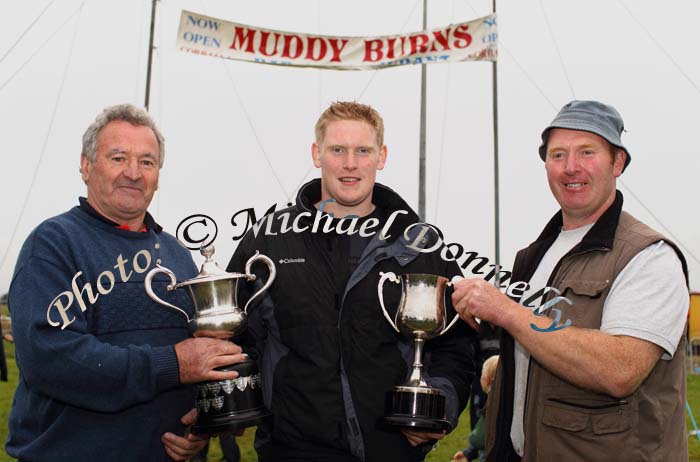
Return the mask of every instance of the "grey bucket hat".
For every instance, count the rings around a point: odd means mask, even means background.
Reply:
[[[622,143],[620,136],[625,127],[623,121],[617,110],[611,106],[595,101],[582,101],[576,100],[564,105],[550,125],[541,133],[542,143],[539,148],[540,157],[545,161],[547,142],[550,130],[554,128],[560,128],[590,132],[603,138],[613,145],[623,150],[627,153],[626,161],[623,170],[627,168],[632,159],[629,152]]]

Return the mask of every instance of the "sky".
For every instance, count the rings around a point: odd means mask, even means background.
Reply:
[[[215,259],[226,264],[234,250],[239,229],[229,223],[235,212],[253,206],[258,217],[274,203],[281,207],[294,197],[300,183],[319,176],[311,161],[314,122],[331,101],[357,100],[377,108],[384,118],[388,160],[377,181],[392,187],[417,209],[420,66],[410,66],[374,71],[342,71],[290,68],[223,60],[179,52],[175,45],[181,9],[254,26],[313,34],[372,36],[412,32],[422,29],[422,1],[406,0],[260,0],[160,0],[157,9],[150,110],[166,138],[166,154],[159,189],[149,211],[172,234],[181,221],[192,214],[207,214],[218,223]],[[499,35],[498,96],[500,211],[500,263],[509,270],[517,250],[532,242],[558,207],[547,186],[544,167],[537,153],[540,134],[563,104],[573,99],[597,99],[616,106],[625,120],[623,140],[633,159],[617,186],[625,196],[625,210],[678,242],[689,261],[691,289],[700,290],[700,215],[694,205],[699,195],[700,63],[698,57],[700,4],[694,0],[590,0],[501,0],[497,6]],[[78,171],[82,133],[104,107],[125,101],[142,106],[144,101],[151,1],[147,0],[28,0],[5,4],[0,33],[0,127],[4,178],[0,185],[0,293],[7,292],[18,252],[27,235],[41,222],[72,207],[86,190]],[[429,65],[427,71],[427,220],[442,229],[446,239],[495,262],[492,65],[484,61]],[[491,14],[491,0],[428,0],[428,29]]]

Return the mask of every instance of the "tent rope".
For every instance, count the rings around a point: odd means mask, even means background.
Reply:
[[[539,4],[550,36],[551,38],[560,62],[566,80],[573,98],[576,99],[576,95],[568,72],[564,62],[563,56],[559,47],[558,42],[555,38],[554,33],[547,14],[543,4],[543,0],[539,0]]]
[[[78,12],[82,10],[83,5],[87,3],[90,0],[85,0],[59,27],[52,32],[49,36],[29,57],[7,80],[0,85],[0,93],[16,76],[43,48],[47,43],[51,41],[56,34],[63,29],[63,28]]]
[[[690,77],[678,63],[653,35],[648,28],[643,25],[631,11],[628,7],[622,0],[618,0],[618,1],[628,14],[645,32],[651,40],[657,47],[669,60],[674,66],[693,87],[700,94],[700,86],[691,79]]]
[[[4,60],[12,51],[28,32],[43,15],[49,8],[54,2],[56,0],[51,0],[35,19],[30,23],[26,29],[22,32],[18,38],[9,48],[1,58],[0,56],[0,62],[1,64]]]
[[[23,218],[41,166],[45,155],[49,137],[51,133],[65,84],[72,56],[80,22],[80,14],[85,3],[84,1],[79,8],[74,31],[72,37],[68,56],[59,88],[52,112],[48,128],[44,138],[42,148],[33,173],[29,187],[25,195],[18,219],[17,220],[7,246],[0,261],[0,270],[4,267],[11,246],[15,238],[21,222]]]

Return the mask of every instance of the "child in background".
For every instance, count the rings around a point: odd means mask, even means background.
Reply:
[[[455,453],[451,462],[464,462],[467,460],[466,453],[473,449],[478,450],[479,458],[474,460],[483,461],[485,445],[485,422],[486,414],[484,409],[475,426],[472,430],[469,436],[470,447],[462,451]],[[495,377],[499,356],[495,355],[487,359],[484,363],[480,380],[483,391],[488,394]]]

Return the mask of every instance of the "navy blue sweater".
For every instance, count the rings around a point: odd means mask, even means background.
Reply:
[[[8,454],[21,460],[84,461],[158,461],[167,460],[160,437],[167,431],[184,434],[179,419],[194,406],[191,388],[180,385],[177,359],[172,345],[188,337],[187,323],[183,316],[151,301],[144,291],[144,277],[155,262],[171,268],[180,282],[197,274],[189,252],[171,235],[153,230],[143,233],[117,229],[76,208],[44,222],[33,231],[23,245],[9,290],[9,305],[20,377],[9,419]],[[154,280],[153,289],[165,300],[192,313],[191,303],[183,290],[166,293],[167,281],[165,277]]]

